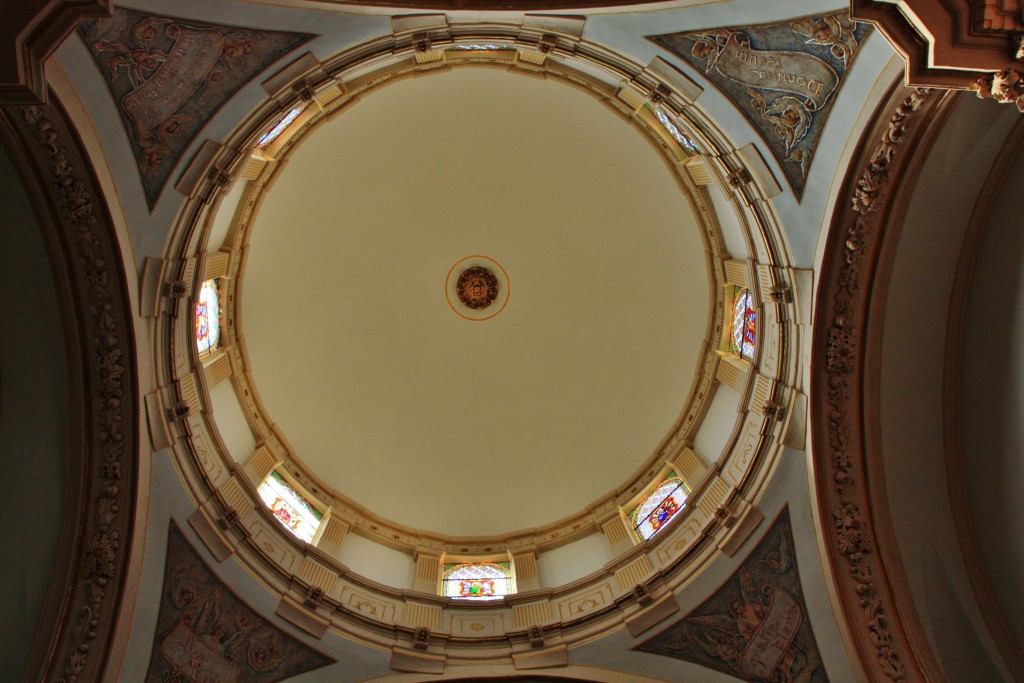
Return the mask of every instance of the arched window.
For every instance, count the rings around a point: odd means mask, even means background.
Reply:
[[[509,562],[483,562],[471,563],[445,564],[442,576],[442,596],[473,599],[499,597],[512,593],[512,576]]]
[[[730,340],[730,351],[741,358],[749,361],[753,359],[757,335],[757,314],[752,294],[748,288],[736,287],[734,291]]]
[[[692,156],[700,153],[699,148],[690,136],[681,129],[668,113],[667,113],[660,107],[648,104],[648,108],[652,110],[659,122],[678,144],[683,148],[687,155]]]
[[[195,322],[196,340],[199,356],[203,357],[208,355],[220,347],[220,300],[219,289],[217,280],[210,279],[202,283],[196,305]]]
[[[285,129],[294,122],[305,109],[307,105],[302,105],[291,110],[276,124],[266,133],[261,137],[257,143],[257,147],[264,148],[268,146],[282,134]]]
[[[297,537],[308,543],[312,541],[322,519],[322,513],[318,510],[303,496],[277,471],[273,471],[258,489],[259,495],[278,520]]]
[[[670,472],[664,481],[629,515],[631,523],[635,531],[642,539],[647,540],[664,528],[667,524],[684,506],[690,489],[675,472]]]

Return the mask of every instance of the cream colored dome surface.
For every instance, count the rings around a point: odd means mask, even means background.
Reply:
[[[316,129],[297,147],[267,193],[257,216],[241,284],[240,320],[254,384],[266,409],[305,466],[333,488],[381,517],[417,529],[458,536],[493,535],[539,526],[571,514],[627,481],[659,446],[685,407],[708,328],[710,292],[704,245],[689,203],[659,154],[641,132],[584,92],[550,80],[526,78],[495,69],[464,68],[424,78],[405,79],[376,91]],[[446,277],[453,265],[472,254],[491,258],[507,271],[508,303],[499,316],[480,321],[457,316],[445,296]]]

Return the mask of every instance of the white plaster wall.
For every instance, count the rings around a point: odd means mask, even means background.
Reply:
[[[224,445],[237,463],[245,463],[255,449],[255,438],[249,426],[235,393],[233,385],[230,381],[223,381],[208,388],[217,428]]]
[[[338,555],[340,562],[356,573],[388,586],[401,589],[412,589],[415,572],[415,563],[412,556],[354,533],[348,533],[345,538]]]
[[[570,582],[587,575],[613,559],[610,545],[602,533],[593,533],[569,544],[538,554],[538,570],[542,587],[556,587]]]

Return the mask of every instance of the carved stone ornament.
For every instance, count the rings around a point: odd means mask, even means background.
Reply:
[[[906,629],[899,615],[878,544],[868,486],[862,415],[863,340],[870,286],[877,266],[878,250],[895,195],[894,188],[906,168],[926,125],[921,123],[922,111],[933,113],[942,99],[938,93],[921,88],[903,92],[902,100],[890,99],[890,110],[880,109],[872,135],[877,142],[864,146],[859,153],[859,173],[848,178],[836,212],[829,233],[816,318],[824,321],[813,342],[812,399],[823,407],[813,424],[816,484],[831,569],[837,585],[844,614],[870,680],[913,681],[926,680],[919,661],[915,660]]]
[[[138,406],[134,336],[125,274],[113,265],[122,263],[115,231],[97,183],[67,116],[51,91],[46,105],[5,108],[2,113],[4,134],[11,133],[16,140],[20,161],[35,170],[22,176],[34,202],[46,208],[40,214],[45,233],[51,231],[61,260],[55,267],[64,269],[70,282],[70,301],[66,303],[77,311],[78,320],[65,322],[80,327],[79,349],[69,355],[88,359],[82,370],[82,410],[88,436],[80,456],[82,509],[68,511],[79,516],[80,529],[65,594],[66,607],[50,632],[51,654],[40,679],[70,683],[102,679],[123,591],[130,551],[136,495],[138,448]]]
[[[1024,75],[1014,70],[1005,70],[979,78],[976,83],[978,98],[991,98],[1002,103],[1012,103],[1016,105],[1019,111],[1024,112]]]
[[[480,266],[473,266],[463,271],[458,278],[456,289],[459,300],[467,307],[476,310],[481,310],[490,306],[498,296],[498,280],[490,269]]]

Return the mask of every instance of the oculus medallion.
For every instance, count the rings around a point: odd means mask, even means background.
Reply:
[[[499,287],[498,280],[490,269],[482,266],[473,266],[463,271],[459,277],[456,286],[457,296],[464,305],[475,310],[480,310],[489,307],[498,296]]]

